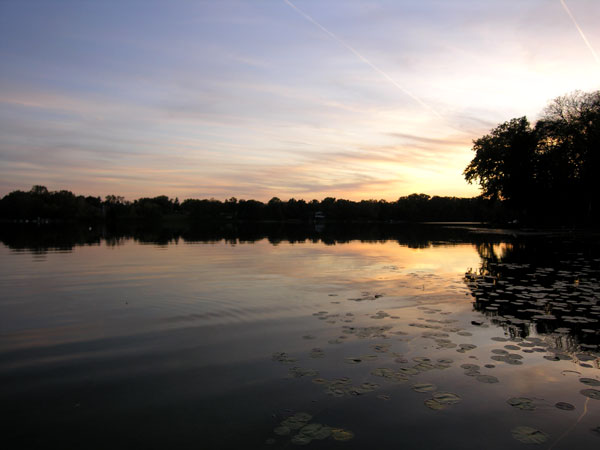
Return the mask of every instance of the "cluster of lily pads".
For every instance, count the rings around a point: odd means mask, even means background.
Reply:
[[[490,338],[504,347],[491,349],[490,363],[466,363],[461,365],[464,373],[481,383],[492,384],[501,382],[496,376],[484,373],[484,369],[495,369],[495,363],[522,366],[525,354],[545,353],[544,358],[551,361],[573,360],[583,367],[599,367],[600,354],[593,343],[579,343],[576,348],[562,345],[560,339],[550,339],[543,333],[538,337],[529,335],[533,330],[525,326],[544,322],[560,323],[565,317],[569,323],[586,324],[586,334],[598,333],[594,327],[600,306],[590,287],[595,283],[600,287],[595,277],[584,281],[582,277],[574,284],[561,279],[548,287],[538,283],[527,285],[526,280],[503,275],[477,274],[469,272],[464,279],[475,298],[475,310],[481,312],[492,322],[503,326],[506,334]],[[351,339],[377,340],[370,345],[374,354],[343,357],[339,360],[348,364],[359,364],[386,357],[393,363],[370,369],[369,374],[390,383],[404,383],[424,372],[449,368],[455,362],[450,358],[432,358],[421,356],[410,358],[393,351],[389,339],[411,341],[419,338],[413,333],[395,329],[399,317],[382,310],[364,316],[384,324],[360,326],[352,324],[357,318],[354,313],[320,311],[313,314],[316,318],[341,329],[340,336],[328,340],[328,344],[340,344]],[[467,340],[474,334],[459,325],[457,320],[445,317],[452,312],[426,306],[417,306],[424,316],[405,324],[411,327],[422,329],[421,339],[433,341],[437,350],[449,350],[464,353],[477,349],[476,345],[470,342],[453,342],[451,334]],[[291,377],[310,377],[313,383],[324,387],[325,393],[333,397],[358,396],[374,392],[381,388],[380,384],[363,380],[354,384],[349,377],[320,378],[317,371],[293,366],[289,371]],[[461,397],[457,393],[441,391],[432,383],[417,380],[411,386],[413,391],[431,395],[423,403],[428,408],[436,411],[446,409],[461,402]],[[330,427],[299,421],[297,417],[279,426],[289,428],[292,443],[301,445],[334,434]],[[512,428],[512,436],[523,443],[538,444],[548,441],[549,435],[543,431],[526,426]],[[510,406],[525,411],[534,411],[540,404],[547,404],[542,400],[525,397],[514,397],[506,400]],[[580,378],[581,382],[590,388],[580,390],[581,394],[593,400],[600,400],[600,381],[594,378]],[[542,273],[547,281],[556,274],[549,271],[537,271],[526,265],[507,266],[509,270],[533,271],[535,277]],[[361,297],[347,299],[353,301],[375,301],[383,295],[364,292]],[[273,354],[273,360],[290,364],[296,361],[284,352]],[[552,337],[563,336],[570,332],[572,328],[555,327],[550,330]],[[575,405],[560,401],[553,404],[555,408],[566,411],[574,411]],[[325,350],[315,346],[308,355],[312,358],[324,358]],[[475,329],[488,327],[486,321],[478,318],[470,322]],[[390,401],[391,395],[380,393],[377,398]],[[570,293],[562,304],[559,297],[566,292]],[[316,339],[311,335],[305,335],[302,339]],[[518,314],[509,314],[516,306]],[[478,356],[468,356],[478,361]],[[290,423],[298,428],[289,427]],[[558,292],[555,296],[552,289]]]
[[[306,445],[315,440],[323,440],[331,438],[337,441],[348,441],[354,437],[354,433],[348,430],[343,429],[317,423],[311,421],[313,416],[305,412],[298,412],[283,420],[278,426],[273,429],[273,433],[278,436],[288,438],[292,444],[299,445]],[[271,438],[267,440],[267,444],[274,444],[277,439]]]
[[[487,261],[479,274],[471,271],[465,275],[465,281],[475,299],[474,308],[487,316],[496,324],[503,326],[514,337],[526,337],[534,331],[553,337],[555,344],[549,351],[555,350],[555,355],[549,355],[547,359],[554,360],[561,360],[565,353],[587,352],[587,359],[597,360],[600,356],[600,296],[600,266],[597,260],[589,260],[579,256],[571,260],[561,260],[556,263],[557,267],[536,267],[529,264]],[[578,361],[586,361],[577,357]]]

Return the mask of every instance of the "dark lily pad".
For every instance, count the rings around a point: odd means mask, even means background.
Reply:
[[[331,430],[331,436],[332,436],[334,440],[341,441],[346,441],[350,440],[354,438],[354,434],[352,431],[346,430],[339,428],[334,428],[332,429]]]
[[[433,410],[441,410],[445,409],[454,404],[461,402],[463,400],[457,395],[452,393],[446,392],[439,392],[433,394],[433,398],[428,399],[424,401],[425,406]]]
[[[285,426],[279,426],[275,428],[274,428],[273,432],[278,435],[281,436],[285,436],[290,434],[291,430],[289,427]]]
[[[500,382],[499,381],[497,377],[489,375],[478,375],[476,378],[479,382],[491,384],[496,383]]]
[[[580,391],[581,394],[589,398],[596,400],[600,400],[600,390],[592,389],[585,389]]]
[[[510,353],[506,350],[502,349],[493,349],[491,352],[495,354],[502,355],[506,355]]]
[[[533,403],[533,400],[529,398],[521,397],[517,397],[519,398],[511,398],[507,400],[507,403],[512,406],[519,409],[528,411],[532,411],[536,409],[536,407]]]
[[[437,390],[437,386],[433,384],[429,383],[416,383],[411,386],[411,387],[415,392],[424,393],[431,392]]]
[[[480,366],[473,364],[463,364],[460,366],[462,369],[469,370],[479,370],[480,368]]]
[[[281,422],[281,427],[286,427],[292,430],[297,430],[303,427],[312,419],[311,415],[307,413],[299,412]]]
[[[548,440],[549,436],[548,434],[540,430],[535,429],[527,426],[519,426],[512,429],[511,432],[513,437],[517,440],[523,443],[530,444],[540,444],[544,443]]]
[[[557,402],[555,405],[555,407],[562,410],[566,410],[570,411],[575,409],[575,406],[569,403],[563,402]]]
[[[272,360],[284,363],[289,363],[296,362],[295,358],[288,357],[290,356],[285,352],[274,352],[272,356]]]
[[[590,386],[600,386],[600,380],[589,378],[580,378],[579,380],[580,382]]]
[[[461,402],[462,398],[456,394],[449,392],[438,392],[433,394],[433,398],[437,401],[443,404],[450,405],[456,404]]]

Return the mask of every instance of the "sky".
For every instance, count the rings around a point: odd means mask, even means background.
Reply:
[[[0,195],[39,184],[51,190],[65,189],[88,196],[124,195],[127,199],[163,195],[173,198],[303,199],[341,198],[393,200],[412,193],[468,197],[478,195],[478,187],[465,182],[462,172],[473,156],[472,142],[506,120],[525,115],[534,122],[550,99],[577,90],[600,90],[600,0],[363,0],[59,1],[0,0]]]

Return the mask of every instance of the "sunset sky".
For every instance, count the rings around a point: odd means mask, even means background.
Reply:
[[[181,198],[305,198],[394,199],[417,191],[435,195],[474,196],[479,191],[465,182],[461,173],[472,157],[471,142],[505,120],[526,114],[533,121],[550,99],[577,89],[588,91],[600,89],[600,0],[378,0],[112,1],[53,1],[1,0],[0,5],[0,195],[37,184],[87,195],[123,194],[128,199],[162,194]]]

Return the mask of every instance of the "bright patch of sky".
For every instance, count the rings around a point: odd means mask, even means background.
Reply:
[[[305,198],[394,199],[417,191],[435,195],[473,196],[478,188],[465,182],[461,173],[472,157],[471,143],[499,123],[525,114],[533,121],[550,99],[577,89],[588,91],[600,89],[600,2],[596,0],[518,0],[324,1],[320,0],[172,1],[54,1],[4,0],[0,8],[0,195],[37,184],[92,195],[120,194],[131,199],[162,194],[181,198]]]

